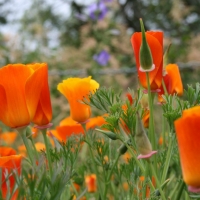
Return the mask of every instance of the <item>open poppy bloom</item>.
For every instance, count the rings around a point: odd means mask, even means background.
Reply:
[[[145,34],[147,42],[151,51],[152,56],[153,60],[153,64],[155,65],[155,69],[153,71],[149,72],[150,84],[151,89],[154,90],[160,88],[162,81],[162,76],[163,56],[163,33],[161,32],[146,31]],[[131,38],[131,41],[135,56],[137,70],[138,72],[139,80],[141,84],[144,88],[148,88],[147,87],[146,73],[143,72],[139,70],[140,66],[140,58],[139,60],[140,49],[142,41],[142,34],[141,32],[137,32],[133,34]]]
[[[93,93],[99,88],[99,84],[94,80],[90,78],[92,77],[90,76],[86,78],[69,78],[58,84],[58,90],[66,97],[69,102],[70,106],[70,115],[72,119],[80,123],[84,123],[85,122],[90,118],[91,114],[91,110],[90,106],[86,105],[81,102],[84,98],[88,98],[89,93]]]
[[[0,120],[6,125],[10,127],[15,128],[29,125],[30,121],[40,126],[45,125],[49,123],[52,117],[52,113],[48,83],[48,71],[46,63],[36,63],[27,65],[19,64],[10,64],[1,68],[0,71],[0,99],[1,103],[0,112]]]
[[[166,73],[163,78],[168,94],[172,94],[170,95],[177,94],[179,96],[181,96],[183,93],[183,86],[179,70],[178,66],[175,64],[169,64],[166,66],[165,73]],[[159,101],[163,102],[161,101],[163,101],[161,94],[162,95],[164,94],[164,90],[163,87],[160,87],[161,91],[159,93]]]
[[[200,106],[197,106],[183,111],[182,117],[176,120],[175,122],[175,126],[178,143],[179,150],[180,154],[180,159],[184,181],[189,187],[190,191],[196,191],[200,192],[200,153],[199,155],[200,149],[199,141],[200,139],[200,122],[199,124],[200,118]]]
[[[62,142],[66,142],[68,137],[72,136],[74,133],[74,135],[77,134],[82,134],[84,133],[84,129],[83,129],[82,125],[73,120],[71,117],[68,117],[66,118],[60,122],[59,126],[56,127],[56,130],[51,130],[51,134],[53,134],[53,135],[58,141]]]
[[[96,129],[94,128],[99,127],[106,123],[106,122],[103,116],[99,116],[91,118],[90,118],[86,124],[86,128],[87,130],[90,129]]]
[[[15,178],[13,174],[12,175],[12,170],[16,170],[17,173],[20,174],[20,170],[22,158],[22,155],[16,155],[16,151],[14,149],[7,147],[0,147],[0,167],[2,171],[2,182],[1,189],[3,197],[4,198],[6,198],[7,193],[13,194],[11,200],[17,199],[17,190],[15,191],[13,191],[15,184]],[[9,181],[9,184],[5,182]],[[8,184],[9,186],[9,188],[8,189]]]

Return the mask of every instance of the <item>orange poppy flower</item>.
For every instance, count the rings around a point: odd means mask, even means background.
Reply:
[[[17,133],[15,132],[3,132],[5,133],[0,133],[0,140],[1,144],[2,142],[8,145],[14,144],[12,143],[16,140],[17,136]]]
[[[10,64],[1,68],[0,71],[0,99],[1,103],[0,112],[0,120],[6,125],[10,127],[15,128],[23,126],[27,126],[31,122],[32,122],[38,125],[44,125],[48,124],[52,116],[52,112],[47,78],[48,74],[47,63],[37,63],[35,64],[24,65],[22,64]]]
[[[66,142],[68,137],[69,137],[74,134],[79,134],[84,133],[84,130],[82,126],[71,118],[72,117],[68,117],[66,118],[60,122],[59,126],[56,127],[56,130],[51,130],[51,132],[56,139],[61,142]]]
[[[8,191],[12,194],[15,184],[15,178],[12,174],[12,170],[16,170],[20,175],[20,168],[22,159],[22,155],[16,155],[16,151],[14,149],[7,147],[0,147],[0,167],[2,171],[2,183],[1,187],[3,198],[7,198],[6,197]],[[12,196],[11,200],[17,199],[17,195],[18,191],[16,190]],[[8,181],[9,181],[9,187],[8,189],[8,184],[5,183]]]
[[[168,65],[167,65],[165,70],[166,74],[163,78],[168,94],[176,94],[180,96],[183,94],[183,86],[179,70],[178,66],[175,64],[170,64]],[[161,92],[159,92],[159,101],[162,102],[163,102],[163,99],[161,95],[165,94],[164,93],[164,90],[162,86],[161,88]]]
[[[181,167],[182,167],[183,178],[187,185],[191,186],[195,188],[200,188],[200,156],[199,151],[200,153],[200,147],[199,143],[200,139],[200,122],[199,124],[200,118],[200,106],[197,106],[183,111],[182,117],[176,120],[175,123],[175,128],[177,137],[180,156]]]
[[[85,182],[88,189],[88,192],[96,192],[97,191],[96,178],[96,174],[92,174],[85,177]]]
[[[163,34],[162,32],[158,32],[148,31],[145,33],[147,42],[150,48],[153,60],[153,64],[155,65],[155,69],[153,71],[149,72],[150,82],[151,89],[154,90],[160,88],[162,80],[162,76],[163,56]],[[137,32],[133,34],[131,38],[131,41],[135,56],[137,70],[138,72],[139,80],[141,84],[144,88],[148,88],[147,87],[146,73],[140,71],[139,69],[140,65],[139,56],[140,48],[142,41],[142,36],[141,32]]]
[[[27,156],[27,151],[25,145],[22,145],[18,146],[18,149],[19,153],[25,157]],[[45,144],[40,142],[36,142],[35,145],[36,150],[39,152],[42,150],[45,150],[46,148]]]
[[[91,114],[91,109],[88,105],[81,103],[82,100],[87,97],[90,93],[94,93],[99,87],[99,85],[95,80],[91,79],[91,76],[90,76],[86,78],[69,78],[58,84],[58,89],[67,99],[70,105],[70,115],[72,119],[78,122],[82,123],[86,121],[90,118]]]
[[[99,127],[106,123],[106,122],[103,116],[98,116],[96,117],[90,118],[88,122],[86,124],[86,129],[88,130],[89,129],[93,129],[97,127]]]

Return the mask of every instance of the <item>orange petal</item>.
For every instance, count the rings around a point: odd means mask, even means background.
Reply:
[[[64,119],[60,122],[60,124],[58,125],[63,126],[71,126],[75,125],[82,126],[79,124],[70,117],[68,117]]]
[[[167,87],[168,91],[169,94],[173,94],[175,93],[179,95],[182,95],[183,93],[183,87],[181,78],[178,66],[175,64],[170,64],[166,66],[167,76],[168,74],[170,83],[169,87]]]
[[[76,126],[76,125],[74,126],[60,126],[56,127],[56,129],[58,137],[57,139],[61,141],[66,142],[67,138],[73,135],[74,134],[79,134],[84,133],[84,131],[81,125],[80,126]],[[55,136],[56,138],[56,135]]]
[[[29,78],[26,84],[26,99],[30,115],[32,120],[33,118],[33,122],[38,125],[45,125],[49,123],[52,117],[52,110],[51,106],[49,89],[48,84],[48,71],[47,64],[45,63],[37,63],[32,65],[28,65],[28,67],[32,68],[34,70],[34,74]],[[33,91],[35,91],[34,95],[33,96]]]
[[[4,141],[6,144],[12,144],[15,140],[17,136],[17,133],[15,132],[3,132],[5,133],[1,133],[0,136],[0,140]]]
[[[184,111],[182,117],[175,121],[175,126],[178,143],[179,150],[180,154],[180,159],[182,168],[183,178],[186,183],[187,184],[191,186],[198,187],[200,187],[200,156],[199,151],[200,153],[200,147],[199,143],[200,137],[200,125],[199,120],[200,122],[200,106],[197,106]]]
[[[85,182],[89,193],[90,192],[96,192],[97,191],[96,180],[96,175],[94,174],[90,174],[92,175],[89,175],[85,177]]]
[[[9,147],[0,147],[0,158],[6,156],[16,155],[16,151],[13,149]]]
[[[17,127],[26,125],[30,123],[30,118],[26,102],[24,89],[27,79],[33,72],[32,70],[24,65],[20,64],[14,64],[12,65],[8,65],[0,69],[0,86],[1,84],[0,94],[1,98],[3,95],[3,100],[1,100],[4,106],[1,110],[5,109],[3,113],[0,113],[2,122],[11,127]],[[1,116],[6,113],[4,112],[7,112],[6,116]],[[3,91],[4,88],[4,93]]]
[[[98,117],[90,118],[89,120],[86,124],[86,128],[87,130],[90,129],[94,129],[95,127],[99,127],[106,123],[105,119],[101,116],[96,116]]]

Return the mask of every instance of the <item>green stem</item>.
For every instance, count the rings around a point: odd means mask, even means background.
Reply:
[[[150,140],[152,144],[153,149],[155,149],[156,145],[155,129],[154,124],[153,108],[153,102],[150,85],[149,72],[146,72],[146,76],[148,87],[148,97],[149,103],[150,117],[150,121],[149,130]]]
[[[100,181],[100,179],[97,167],[95,161],[94,156],[90,147],[90,144],[87,142],[89,149],[93,164],[94,164],[94,170],[97,177],[97,181],[99,189],[99,191],[103,191],[102,190],[101,185],[99,179]],[[102,193],[100,192],[99,193],[101,197],[102,200],[103,198],[102,197]]]
[[[162,184],[165,180],[167,176],[167,174],[169,167],[170,162],[172,154],[173,146],[173,139],[170,131],[170,136],[169,141],[170,139],[169,144],[167,154],[165,162],[162,176],[161,181]]]
[[[166,124],[165,117],[166,116],[162,115],[162,130],[163,144],[162,142],[163,145],[161,146],[165,147],[166,141],[166,133],[165,135],[166,129],[165,131],[166,127]]]
[[[116,158],[114,163],[108,176],[107,181],[110,181],[110,179],[112,175],[114,169],[119,159],[120,155],[120,152],[117,156],[117,158]]]
[[[179,200],[182,194],[182,192],[185,186],[185,183],[182,181],[179,186],[178,192],[175,198],[173,199],[175,200]]]
[[[120,155],[120,152],[117,156],[117,158],[116,158],[114,163],[108,176],[106,180],[104,192],[103,197],[103,199],[106,199],[107,189],[108,187],[107,186],[109,183],[114,169],[119,159]]]
[[[37,159],[39,159],[38,151],[37,150],[34,143],[33,139],[31,137],[30,141],[31,140],[32,145],[34,149],[34,153],[35,153]]]
[[[129,151],[131,155],[135,161],[137,165],[140,169],[143,175],[144,173],[145,175],[146,170],[143,166],[142,164],[137,158],[135,154],[128,144],[125,142],[124,142],[122,138],[119,138],[127,148]],[[151,178],[149,183],[150,183],[151,190],[155,191],[155,189],[152,183],[152,182]]]
[[[22,138],[28,154],[28,156],[30,160],[32,165],[35,166],[34,157],[33,151],[32,150],[28,142],[28,140],[26,136],[26,128],[19,128],[21,129],[17,129],[17,130],[20,134]]]
[[[162,85],[164,90],[164,94],[167,95],[168,95],[168,93],[164,80],[162,78]]]
[[[166,200],[165,196],[161,187],[161,185],[156,173],[153,164],[152,166],[152,162],[150,160],[149,164],[151,168],[152,173],[156,180],[156,184],[158,185],[158,189],[161,195],[162,199],[162,200]]]
[[[42,129],[41,131],[43,135],[45,145],[46,149],[46,153],[48,162],[48,165],[50,173],[50,177],[52,177],[53,170],[52,169],[52,163],[50,153],[50,149],[48,140],[46,134],[46,129]]]

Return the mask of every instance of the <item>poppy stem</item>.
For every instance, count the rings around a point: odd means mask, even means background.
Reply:
[[[43,135],[44,141],[46,148],[46,152],[48,163],[48,165],[50,173],[50,177],[52,177],[52,171],[53,173],[52,167],[52,163],[51,159],[50,150],[49,144],[46,134],[46,129],[41,129],[41,131]]]
[[[164,94],[167,95],[168,95],[168,93],[165,82],[164,81],[162,77],[162,85],[164,90]]]
[[[33,152],[31,148],[31,145],[30,145],[26,136],[26,128],[19,128],[21,129],[17,129],[17,130],[20,134],[23,140],[23,142],[25,146],[30,160],[33,166],[35,166],[34,157]]]
[[[163,172],[161,180],[161,183],[165,181],[167,174],[169,166],[169,165],[171,158],[173,147],[173,142],[175,138],[174,136],[176,135],[172,135],[171,131],[169,134],[169,144],[167,148],[168,148],[166,159]]]
[[[155,149],[156,145],[155,130],[154,123],[153,108],[153,104],[151,91],[150,84],[149,72],[146,72],[146,76],[148,87],[148,97],[149,103],[150,117],[150,121],[149,130],[150,140],[152,144],[153,149]]]
[[[106,199],[107,190],[108,186],[107,186],[110,182],[111,177],[114,169],[115,167],[116,166],[121,154],[119,153],[118,153],[117,157],[114,162],[112,166],[111,170],[106,180],[104,192],[103,197],[103,199]]]
[[[150,167],[153,175],[155,178],[157,186],[158,184],[158,189],[162,198],[162,200],[166,200],[165,196],[163,191],[159,180],[157,176],[156,172],[152,163],[153,162],[149,162]]]

